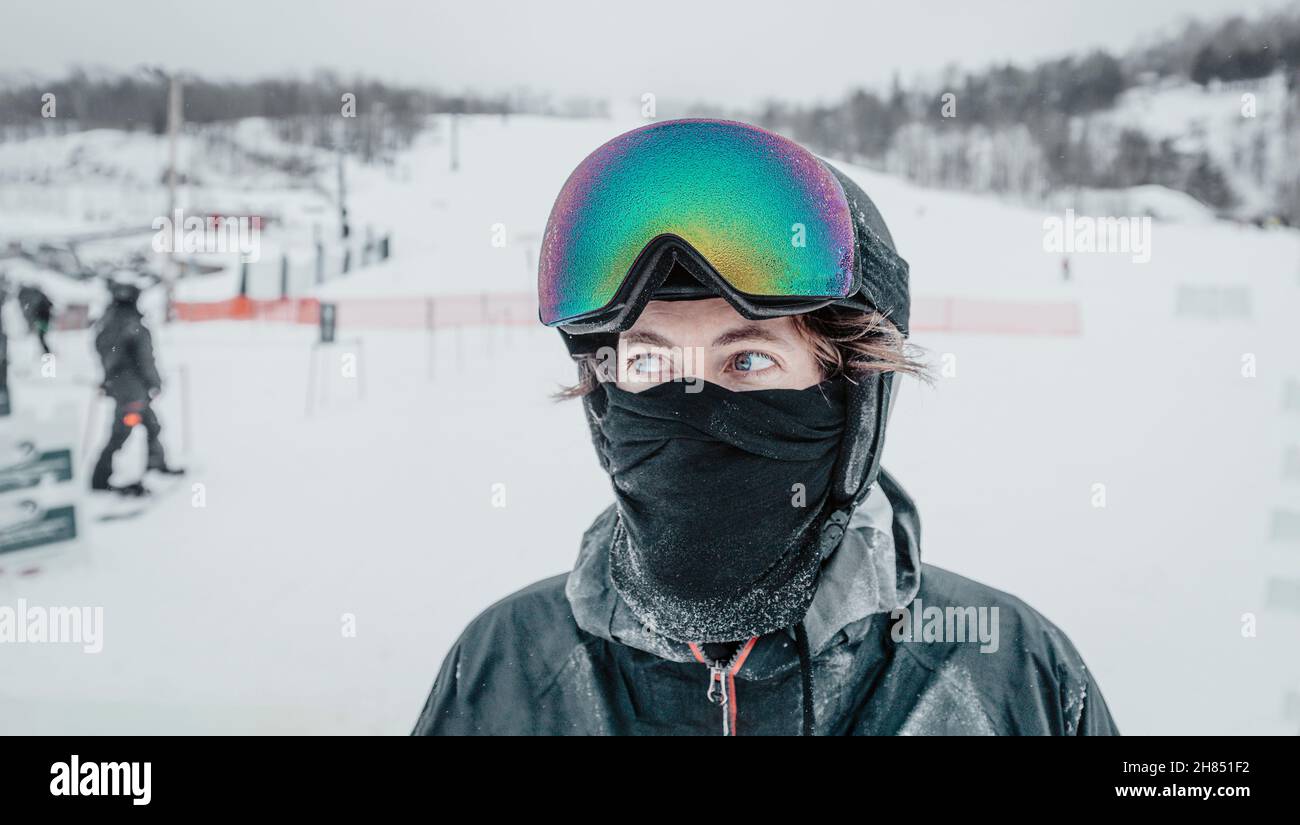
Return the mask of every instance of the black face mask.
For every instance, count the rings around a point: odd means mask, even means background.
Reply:
[[[708,642],[746,639],[800,622],[813,598],[820,562],[819,535],[845,423],[844,387],[838,380],[803,390],[731,391],[707,382],[663,384],[635,394],[605,383],[606,405],[593,424],[603,440],[620,516],[611,551],[611,576],[618,591],[636,615],[661,634],[682,641]]]

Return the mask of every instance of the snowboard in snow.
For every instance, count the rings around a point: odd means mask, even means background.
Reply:
[[[96,493],[92,498],[92,512],[96,522],[110,522],[128,520],[142,516],[164,499],[181,490],[189,488],[196,470],[192,467],[187,467],[186,475],[174,476],[161,475],[154,473],[147,474],[143,483],[149,492],[140,496],[130,496],[113,493]]]

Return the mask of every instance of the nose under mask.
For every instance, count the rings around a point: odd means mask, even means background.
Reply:
[[[601,435],[620,516],[611,551],[611,575],[616,589],[635,614],[659,633],[684,642],[734,641],[764,634],[800,622],[813,598],[820,564],[819,531],[826,514],[831,479],[845,427],[845,393],[841,379],[802,390],[760,390],[738,393],[705,381],[688,392],[682,383],[667,383],[633,394],[604,383],[607,404],[593,423]]]

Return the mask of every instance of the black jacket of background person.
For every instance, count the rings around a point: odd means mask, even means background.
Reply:
[[[161,389],[161,381],[156,367],[150,332],[143,326],[143,317],[136,306],[114,301],[101,319],[95,341],[95,345],[104,369],[104,391],[119,403],[149,401],[151,393]]]
[[[1071,641],[1055,625],[1017,598],[920,561],[919,518],[911,498],[886,471],[878,487],[858,511],[843,541],[824,566],[817,594],[806,618],[812,657],[816,733],[824,735],[1109,735],[1118,733],[1099,688]],[[721,734],[720,707],[709,700],[710,671],[682,644],[657,634],[631,614],[609,579],[608,552],[618,513],[612,506],[587,530],[574,571],[534,584],[489,608],[469,625],[447,656],[413,732],[418,735],[511,734]],[[760,637],[736,674],[731,702],[737,735],[799,734],[802,716],[800,668],[793,638],[784,630]],[[983,652],[979,643],[897,639],[890,610],[905,606],[913,613],[969,607],[999,608],[997,651]]]
[[[37,287],[29,286],[24,286],[19,289],[18,299],[24,319],[33,327],[43,324],[47,324],[51,321],[53,310],[53,305],[49,297]]]

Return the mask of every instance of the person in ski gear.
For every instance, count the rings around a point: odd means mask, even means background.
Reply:
[[[889,414],[902,375],[925,375],[909,346],[909,273],[875,204],[850,178],[784,137],[744,124],[712,119],[661,122],[621,135],[593,152],[566,181],[548,221],[539,262],[539,306],[542,323],[556,327],[579,370],[579,383],[563,394],[582,400],[599,463],[610,477],[614,501],[585,532],[573,569],[506,597],[473,620],[447,654],[413,730],[417,734],[693,734],[760,735],[1002,734],[1089,735],[1118,733],[1095,680],[1065,633],[1017,598],[921,561],[919,512],[911,497],[880,462]]]
[[[9,297],[10,283],[7,271],[0,270],[0,417],[9,415],[11,411],[10,397],[8,384],[9,376],[9,345],[8,336],[4,322],[4,310],[5,304]]]
[[[50,298],[34,283],[24,283],[19,289],[17,298],[24,318],[31,332],[36,336],[44,354],[51,354],[47,339],[53,312],[53,304]]]
[[[180,475],[185,471],[168,466],[160,438],[161,426],[151,403],[161,392],[162,383],[156,366],[151,336],[138,305],[141,292],[150,285],[147,279],[127,270],[113,274],[108,283],[111,302],[97,325],[95,348],[100,357],[104,376],[100,389],[115,402],[114,418],[109,438],[92,472],[91,486],[93,490],[138,495],[148,493],[142,481],[122,486],[110,484],[114,456],[125,443],[136,426],[143,426],[147,437],[147,470],[167,475]]]

